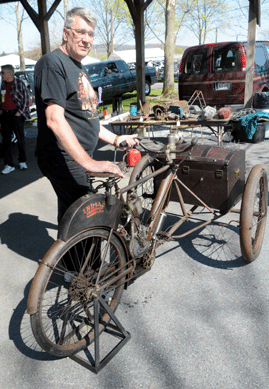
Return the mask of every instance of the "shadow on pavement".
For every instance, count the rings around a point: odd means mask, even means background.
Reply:
[[[231,269],[245,266],[248,264],[244,260],[241,254],[239,238],[239,229],[233,225],[226,226],[226,225],[210,224],[205,227],[177,240],[180,246],[186,253],[189,257],[198,262],[207,266],[222,269]],[[197,226],[199,222],[188,221],[179,228],[176,233],[178,235],[184,234]],[[164,229],[175,223],[179,219],[172,215],[168,215]],[[178,249],[176,247],[171,250]],[[162,254],[167,254],[168,251]]]
[[[58,230],[58,226],[54,224],[39,220],[37,216],[20,213],[14,213],[9,215],[9,217],[5,222],[0,225],[0,239],[2,244],[6,244],[7,247],[14,252],[25,258],[29,258],[30,260],[37,261],[43,257],[50,246],[54,243],[54,239],[48,235],[47,228]],[[19,239],[15,238],[19,236]]]
[[[27,301],[30,288],[32,280],[30,281],[25,288],[25,295],[24,297],[15,309],[11,318],[9,326],[9,337],[14,343],[17,348],[21,353],[30,358],[37,360],[56,360],[60,358],[58,358],[44,352],[36,342],[33,336],[30,324],[30,315],[28,315],[26,311],[27,305]]]

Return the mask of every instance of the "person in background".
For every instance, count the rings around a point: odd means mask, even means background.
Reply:
[[[100,124],[97,110],[98,98],[92,86],[87,72],[81,62],[83,58],[87,56],[92,46],[95,32],[96,18],[87,8],[76,7],[67,13],[63,31],[62,45],[57,49],[43,56],[37,63],[35,67],[35,93],[38,121],[38,131],[36,153],[38,164],[41,171],[50,181],[57,196],[58,202],[58,222],[59,224],[66,210],[76,200],[89,192],[89,185],[86,179],[86,170],[94,173],[111,172],[123,178],[123,174],[117,165],[107,161],[97,161],[93,159],[93,153],[99,139],[116,147],[125,140],[129,148],[139,143],[135,135],[118,136],[108,130]]]
[[[12,141],[13,131],[16,136],[19,153],[19,165],[21,170],[27,169],[25,144],[24,129],[24,123],[25,119],[30,119],[30,94],[25,84],[14,76],[14,67],[8,64],[1,67],[1,74],[2,78],[1,89],[1,100],[0,105],[1,125],[3,140],[3,146],[4,162],[5,166],[1,173],[4,174],[8,174],[15,170],[12,154]]]

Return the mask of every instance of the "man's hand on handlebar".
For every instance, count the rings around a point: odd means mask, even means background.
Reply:
[[[92,173],[111,173],[116,175],[122,178],[124,178],[124,174],[123,173],[117,165],[109,161],[94,161],[94,162],[89,170]]]
[[[131,148],[137,145],[139,145],[139,141],[136,134],[132,134],[134,135],[123,135],[118,137],[116,143],[116,147],[118,147],[124,150]]]

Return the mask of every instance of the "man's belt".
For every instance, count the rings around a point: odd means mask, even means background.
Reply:
[[[18,111],[18,109],[13,109],[15,110],[3,110],[3,112],[4,112],[8,115],[15,115]]]

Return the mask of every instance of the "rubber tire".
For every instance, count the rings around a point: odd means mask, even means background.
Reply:
[[[268,183],[266,171],[264,169],[263,165],[258,164],[253,167],[248,177],[245,187],[242,200],[240,215],[240,245],[243,258],[248,262],[254,261],[259,255],[262,245],[265,230],[267,214],[268,190]],[[252,230],[254,229],[253,221],[256,220],[253,214],[257,210],[259,214],[257,219],[259,223],[253,234]],[[257,203],[257,195],[259,195],[258,204]]]
[[[91,262],[84,272],[84,278],[79,276],[75,278],[73,282],[68,284],[64,279],[64,270],[62,259],[65,254],[71,255],[76,252],[77,261],[80,263],[80,271],[83,264],[83,257],[78,255],[79,251],[84,253],[84,258],[93,245],[93,239],[102,239],[106,241],[109,235],[109,231],[102,229],[91,229],[83,232],[75,236],[68,241],[65,246],[59,249],[41,281],[42,285],[38,301],[37,312],[31,315],[31,325],[34,336],[41,348],[50,354],[59,357],[66,357],[76,353],[85,348],[94,340],[93,322],[79,329],[79,324],[84,320],[90,321],[85,312],[87,310],[93,314],[93,301],[86,297],[86,291],[89,291],[89,284],[90,280],[94,283],[94,277],[98,273],[94,269]],[[115,312],[120,301],[124,286],[123,279],[116,281],[115,288],[110,292],[111,298],[103,292],[102,297],[108,299],[108,303],[112,311]],[[117,256],[118,266],[123,271],[123,267],[126,263],[125,253],[122,245],[115,235],[112,235],[110,246],[110,258],[114,251]],[[59,344],[60,334],[66,319],[66,327],[70,329],[73,334],[74,341],[67,339],[70,344]],[[110,321],[109,315],[100,309],[100,318],[103,322],[99,326],[99,334],[104,330],[104,325]],[[95,249],[98,254],[103,246],[96,240]],[[93,263],[96,263],[96,254],[92,253]],[[75,279],[80,280],[77,283],[81,289],[76,288],[76,283]],[[85,276],[86,270],[88,275],[87,284]],[[65,339],[68,331],[64,333]],[[99,284],[102,282],[102,275]],[[74,328],[77,330],[74,334]],[[68,315],[68,319],[64,317]]]
[[[154,167],[154,158],[147,154],[141,158],[134,168],[130,177],[129,185],[144,177],[155,170]],[[150,210],[155,196],[154,177],[140,186],[137,190],[138,195],[141,199],[142,206],[144,210]],[[153,196],[151,197],[143,197],[143,194]],[[130,199],[130,193],[128,193],[127,198]]]
[[[151,91],[151,86],[149,81],[145,81],[145,95],[148,96],[150,95]]]

